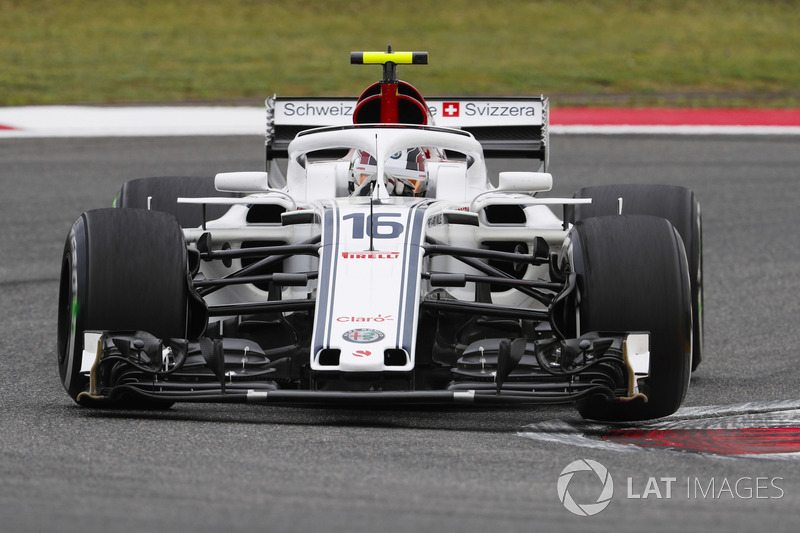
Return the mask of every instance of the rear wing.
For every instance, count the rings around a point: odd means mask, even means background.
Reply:
[[[543,171],[547,171],[549,160],[549,110],[547,97],[438,97],[425,100],[437,126],[457,128],[471,133],[481,143],[486,158],[526,158],[539,160]],[[319,97],[280,97],[274,96],[266,100],[267,113],[266,146],[267,167],[275,158],[286,158],[288,145],[299,132],[318,127],[352,124],[357,98]]]

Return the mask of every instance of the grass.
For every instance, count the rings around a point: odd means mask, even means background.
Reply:
[[[312,1],[232,0],[224,2],[205,0],[0,0],[0,105],[83,103],[231,101],[258,104],[266,95],[355,95],[381,74],[379,68],[349,65],[350,50],[383,50],[389,42],[395,50],[429,50],[431,65],[402,67],[399,75],[415,84],[424,94],[495,95],[549,94],[560,104],[799,107],[800,103],[800,2],[792,0],[737,1],[733,0],[519,1],[472,2],[464,0],[421,1],[347,0]]]

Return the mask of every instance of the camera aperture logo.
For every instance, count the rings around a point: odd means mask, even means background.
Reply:
[[[588,459],[580,459],[569,464],[562,471],[557,482],[557,491],[559,499],[566,509],[579,516],[592,516],[602,512],[609,504],[614,492],[613,480],[606,467],[596,461]],[[595,473],[601,486],[600,493],[595,502],[583,503],[577,503],[569,492],[569,485],[576,472],[590,471]]]

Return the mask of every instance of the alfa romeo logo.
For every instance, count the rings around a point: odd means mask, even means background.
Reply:
[[[360,328],[347,331],[343,335],[343,339],[355,343],[371,343],[380,341],[385,337],[384,333],[378,330],[367,328]]]
[[[559,499],[566,509],[579,516],[592,516],[598,514],[608,506],[613,495],[613,481],[607,469],[601,463],[588,459],[582,459],[570,463],[560,474],[557,485],[557,490]],[[577,503],[568,492],[569,485],[575,473],[582,471],[594,471],[603,487],[595,503]]]

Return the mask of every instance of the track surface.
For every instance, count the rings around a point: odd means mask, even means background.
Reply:
[[[553,528],[569,531],[751,531],[768,526],[772,531],[795,531],[800,517],[800,459],[770,460],[646,451],[632,453],[555,444],[522,437],[526,425],[579,421],[572,408],[357,410],[239,406],[178,406],[160,413],[90,411],[76,407],[60,387],[54,353],[59,263],[67,230],[81,211],[108,205],[123,180],[150,175],[199,174],[262,168],[262,141],[257,137],[0,140],[0,378],[0,528],[3,532],[188,531],[537,531]],[[797,138],[555,136],[552,164],[558,195],[569,195],[582,185],[618,182],[658,182],[691,186],[700,198],[704,218],[706,339],[706,360],[694,375],[686,406],[797,399],[800,292],[800,189],[798,183],[800,160]],[[610,507],[591,519],[573,516],[559,503],[555,483],[566,464],[586,457],[607,466],[617,485]],[[686,498],[686,478],[734,482],[742,477],[780,477],[781,499]],[[634,492],[641,493],[649,476],[678,478],[672,499],[626,499],[626,478],[632,478]],[[592,499],[592,479],[584,478],[584,500]]]

